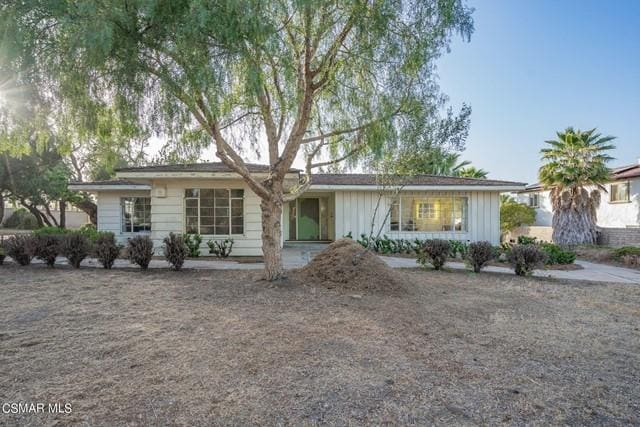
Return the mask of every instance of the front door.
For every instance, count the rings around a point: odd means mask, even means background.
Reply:
[[[299,205],[298,228],[298,233],[297,240],[320,240],[320,204],[318,198],[302,198],[298,200]]]

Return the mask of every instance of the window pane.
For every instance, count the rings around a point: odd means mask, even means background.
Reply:
[[[215,189],[214,192],[216,198],[224,198],[228,199],[229,197],[229,190],[225,189]]]
[[[122,214],[122,233],[132,232],[132,220],[133,200],[129,198],[121,198]]]
[[[197,189],[186,189],[185,192],[185,197],[192,197],[196,198],[199,197],[199,190]]]
[[[393,231],[398,231],[399,229],[399,204],[397,200],[392,202],[389,221],[390,221],[390,230]]]
[[[231,198],[243,198],[244,194],[244,190],[240,189],[232,189],[231,192]]]
[[[243,224],[243,219],[245,219],[241,216],[237,217],[232,217],[231,220],[231,224],[234,226],[242,226]]]
[[[214,206],[214,199],[212,198],[201,198],[200,201],[200,206],[202,207],[206,207],[213,208]]]
[[[207,198],[212,199],[210,198],[214,198],[215,191],[212,189],[200,189],[200,198],[202,199]]]
[[[243,226],[238,226],[234,225],[233,227],[232,225],[232,234],[243,234]]]
[[[211,235],[216,234],[213,226],[201,226],[200,230],[200,234],[207,235]]]
[[[186,220],[186,232],[189,233],[198,233],[198,218],[196,217],[187,217]]]
[[[185,206],[189,208],[197,208],[198,206],[198,200],[196,199],[186,199],[185,202]]]

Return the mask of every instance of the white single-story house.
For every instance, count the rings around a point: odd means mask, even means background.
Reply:
[[[640,244],[640,160],[638,163],[612,169],[611,174],[611,181],[605,185],[606,191],[601,191],[601,203],[597,210],[597,224],[601,232],[601,243],[614,245],[633,244]],[[544,189],[540,184],[533,184],[516,193],[519,202],[527,204],[536,209],[536,220],[532,227],[527,228],[516,234],[527,234],[546,240],[551,240],[553,214],[548,190]]]
[[[400,192],[384,192],[373,174],[317,174],[312,176],[312,186],[296,200],[284,205],[282,223],[282,242],[331,241],[349,234],[357,238],[362,234],[369,234],[373,223],[376,233],[391,205],[389,219],[383,224],[383,233],[392,238],[422,239],[439,238],[472,241],[487,240],[496,245],[500,242],[499,197],[501,192],[525,190],[525,184],[498,180],[422,175],[406,180]],[[98,206],[98,230],[114,232],[120,242],[139,233],[150,234],[157,249],[169,233],[197,233],[203,236],[202,253],[208,254],[206,241],[234,238],[233,256],[261,256],[261,215],[259,198],[237,174],[221,163],[200,163],[182,165],[160,165],[118,169],[114,180],[71,184],[70,189],[95,194]],[[254,177],[268,176],[269,166],[251,164],[247,166]],[[291,169],[286,177],[292,184],[300,181],[300,171]],[[376,213],[376,207],[379,197],[381,202]]]

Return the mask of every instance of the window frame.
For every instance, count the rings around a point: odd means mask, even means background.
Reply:
[[[532,208],[536,209],[540,207],[540,194],[539,192],[529,193],[528,204],[528,206]],[[532,200],[536,200],[533,203]]]
[[[393,210],[389,211],[389,219],[387,227],[388,232],[423,234],[428,233],[435,234],[442,233],[465,234],[469,233],[469,201],[470,197],[467,195],[452,195],[448,196],[436,195],[421,196],[417,195],[403,195],[401,194],[396,197],[389,200],[389,206],[393,209],[393,206],[396,206],[397,212],[397,229],[392,229]],[[403,230],[402,209],[402,201],[407,198],[415,200],[416,199],[421,200],[450,198],[452,206],[451,211],[451,230],[434,230],[430,231],[410,230]],[[464,223],[465,229],[459,230],[455,229],[456,210],[455,209],[456,204],[455,199],[466,199],[466,217]],[[419,219],[437,219],[437,215],[434,210],[434,215],[431,217],[416,218]],[[421,204],[425,204],[429,202],[417,202]]]
[[[631,201],[631,194],[630,181],[619,181],[621,182],[610,183],[609,186],[609,203],[612,204],[630,203]],[[617,200],[613,200],[612,197],[614,193],[613,188],[615,186],[619,186],[622,185],[626,186],[626,199]]]
[[[209,237],[242,237],[246,236],[246,216],[245,195],[246,191],[244,188],[232,187],[192,187],[183,189],[183,213],[184,217],[183,224],[183,228],[184,234],[195,234],[188,231],[187,218],[194,218],[187,215],[187,200],[197,200],[197,234]],[[215,194],[215,190],[224,190],[228,192],[228,216],[229,220],[228,229],[229,233],[224,234],[208,233],[202,233],[201,214],[201,190],[212,190]],[[231,214],[232,206],[232,200],[242,200],[242,233],[231,233],[234,227]],[[198,190],[198,197],[187,197],[187,191]],[[232,191],[242,191],[242,197],[232,197]],[[214,225],[204,227],[213,227],[215,232],[216,227],[214,218]],[[219,209],[214,206],[212,209]]]
[[[127,197],[123,196],[120,199],[120,234],[123,235],[150,234],[152,230],[151,209],[151,196],[131,196]],[[148,205],[146,202],[144,205],[149,207],[148,212],[145,208],[144,217],[148,216],[149,222],[148,230],[137,231],[133,231],[134,224],[131,220],[131,226],[130,230],[124,231],[125,226],[126,222],[124,216],[125,200],[134,200],[132,205],[135,210],[135,199],[148,199]],[[133,218],[133,212],[131,212],[131,218]]]

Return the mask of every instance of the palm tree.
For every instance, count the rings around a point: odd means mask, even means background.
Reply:
[[[606,165],[613,158],[605,152],[616,147],[609,142],[616,138],[612,136],[603,136],[594,129],[586,131],[576,130],[570,127],[563,132],[558,132],[556,140],[544,141],[551,146],[541,150],[542,160],[547,162],[539,169],[539,178],[545,189],[549,189],[553,213],[553,242],[563,245],[591,244],[596,242],[597,232],[596,222],[597,222],[596,210],[600,202],[600,189],[605,190],[603,184],[610,180],[610,172]]]
[[[482,169],[478,168],[474,166],[469,166],[458,170],[456,176],[472,178],[487,179],[488,172]]]

